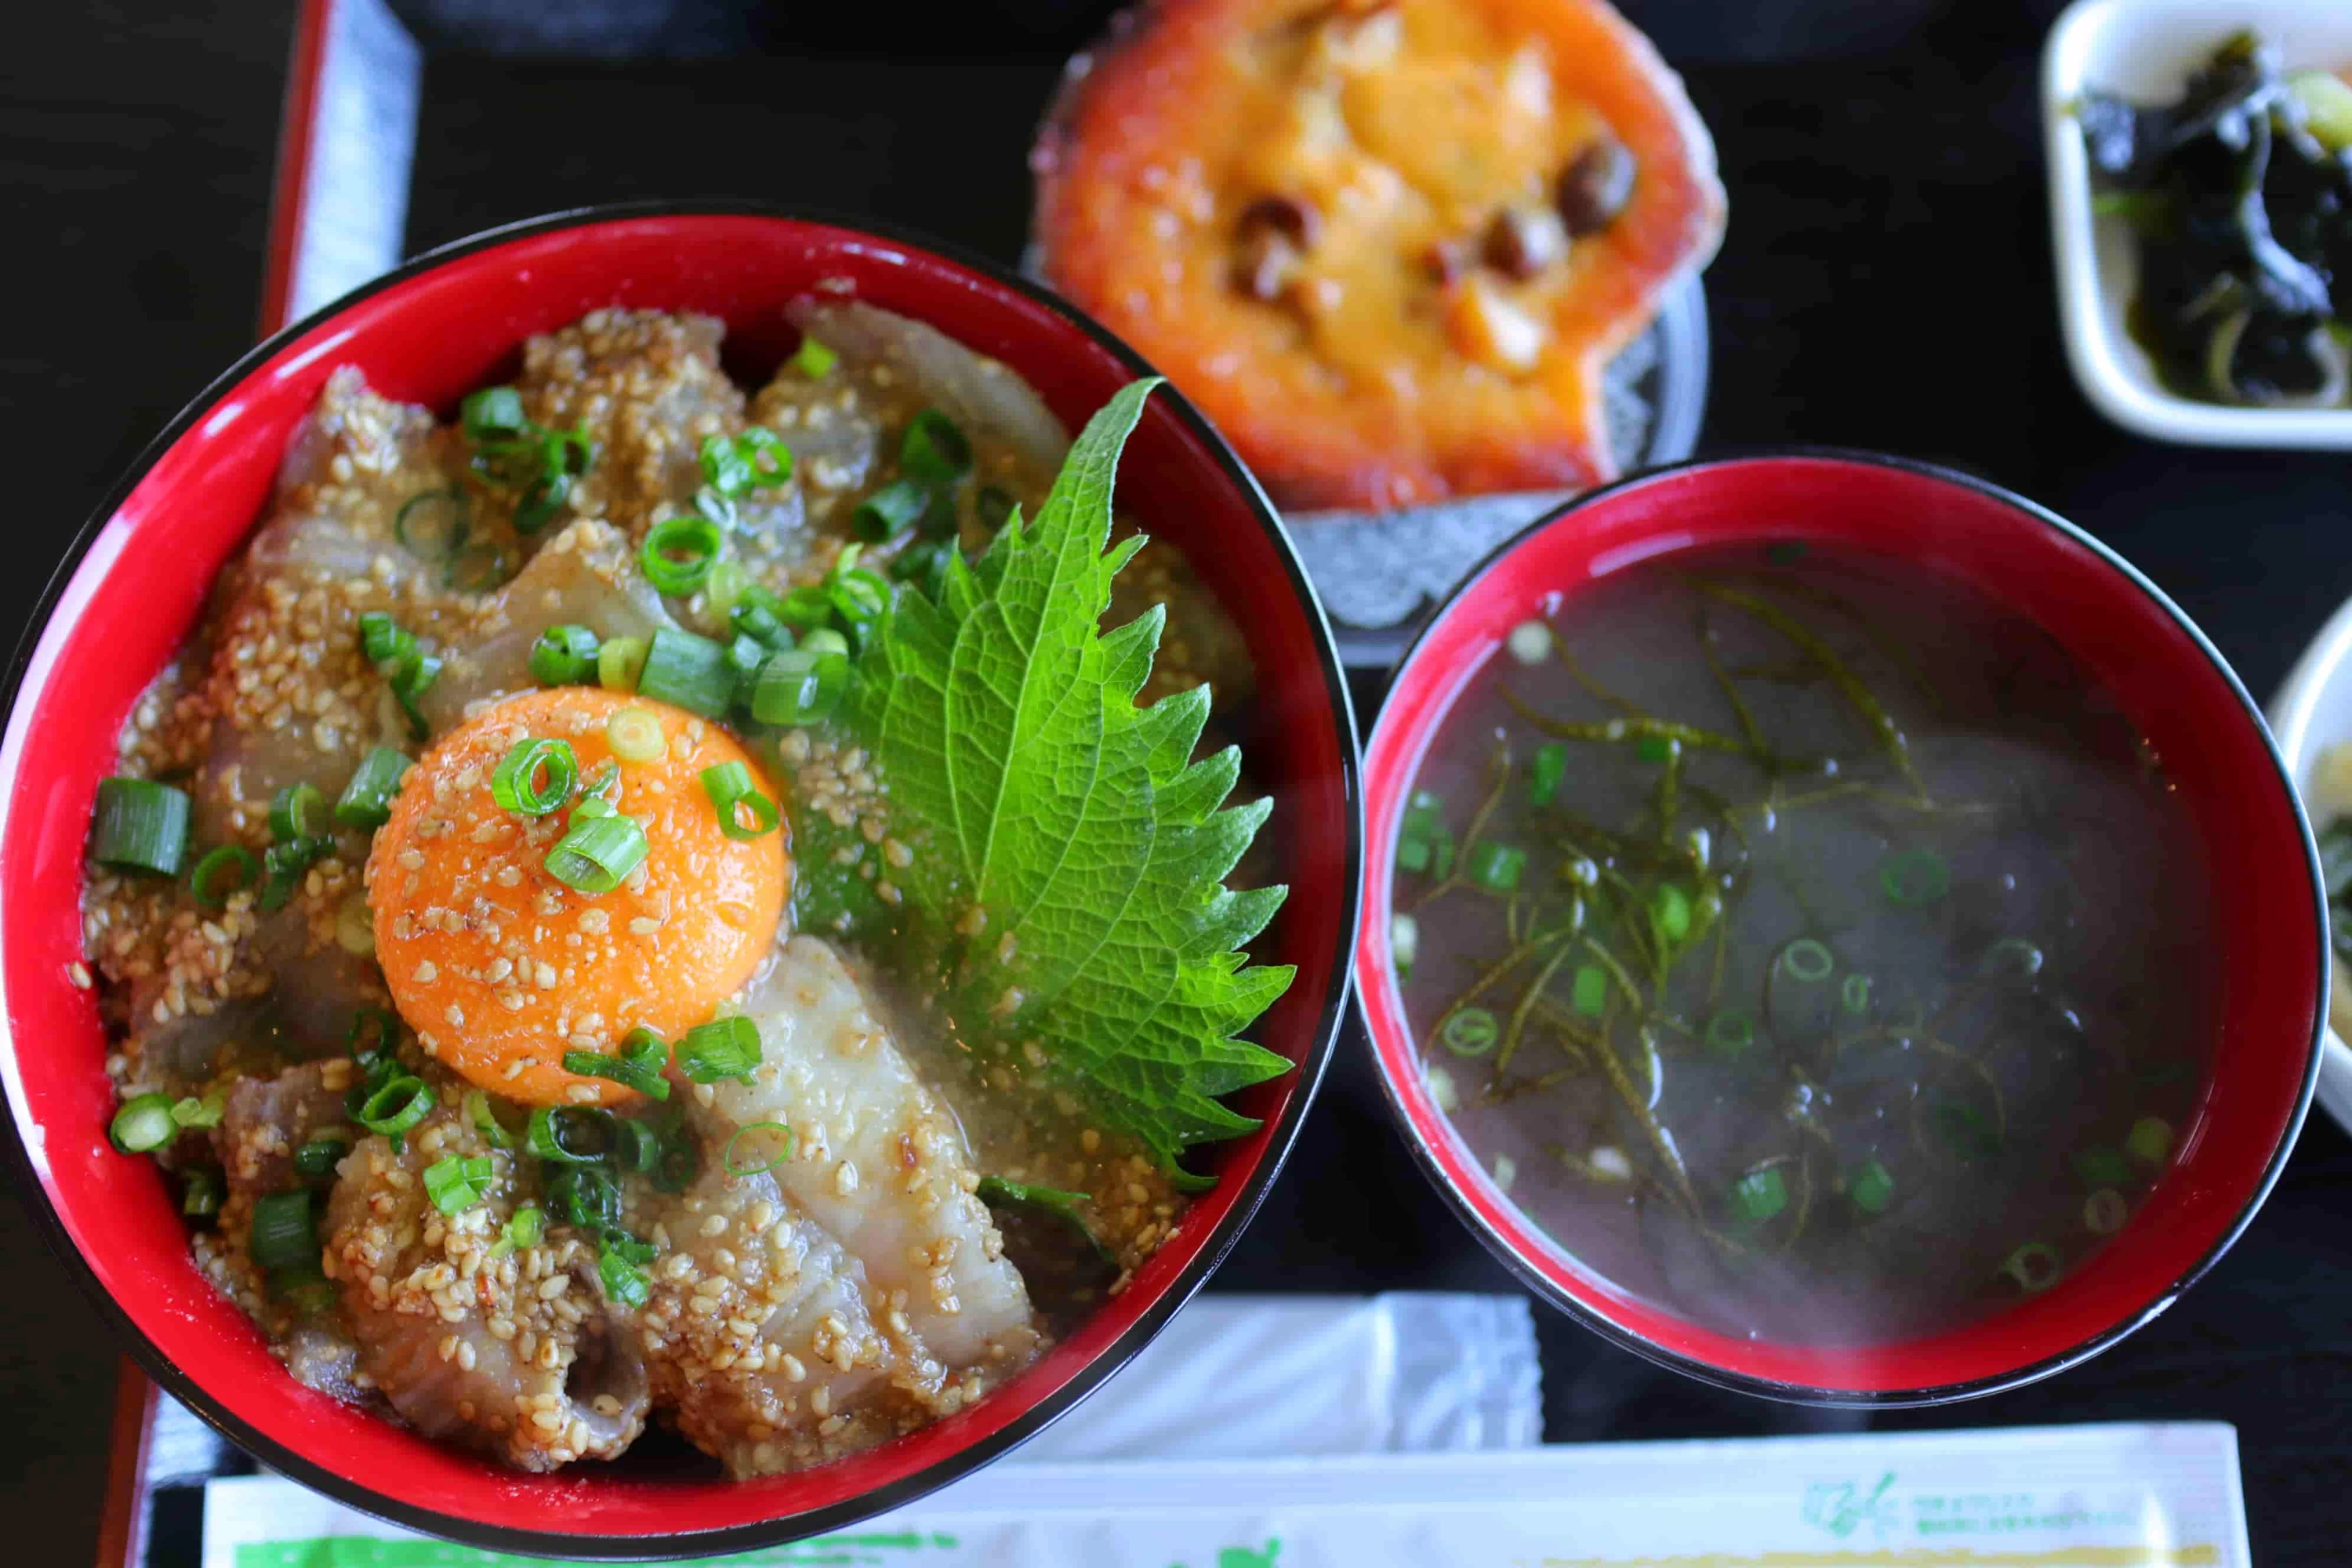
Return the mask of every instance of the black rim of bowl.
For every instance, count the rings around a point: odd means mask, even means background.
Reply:
[[[1529,539],[1614,494],[1681,474],[1786,458],[1812,459],[1897,470],[1977,492],[2086,548],[2156,605],[2188,638],[2229,690],[2263,745],[2301,839],[2317,937],[2318,994],[2301,1084],[2286,1125],[2252,1194],[2209,1250],[2147,1302],[2084,1342],[2049,1357],[1985,1377],[1917,1389],[1882,1391],[1823,1388],[1735,1372],[1661,1346],[1578,1300],[1488,1227],[1413,1128],[1398,1086],[1381,1060],[1367,1014],[1362,1027],[1385,1100],[1416,1163],[1474,1236],[1536,1295],[1608,1342],[1670,1370],[1728,1391],[1789,1403],[1830,1406],[1892,1408],[1946,1405],[2021,1387],[2072,1368],[2104,1352],[2161,1313],[2209,1270],[2244,1232],[2277,1182],[2308,1115],[2323,1058],[2330,984],[2327,911],[2315,843],[2288,772],[2260,711],[2231,667],[2194,622],[2129,562],[2093,535],[2048,509],[1989,481],[1930,462],[1833,447],[1794,446],[1745,450],[1645,469],[1578,496],[1546,513],[1500,544],[1475,566],[1416,634],[1392,669],[1391,687],[1406,676],[1429,637],[1448,620],[1468,592]],[[1373,722],[1373,750],[1377,750],[1381,716]]]
[[[1240,1195],[1196,1258],[1119,1337],[1056,1390],[1004,1427],[898,1481],[829,1506],[740,1525],[655,1536],[614,1536],[484,1524],[407,1503],[326,1470],[226,1410],[150,1342],[98,1279],[60,1221],[25,1148],[14,1115],[2,1118],[11,1165],[45,1238],[156,1383],[238,1447],[315,1490],[391,1522],[491,1550],[548,1556],[642,1561],[730,1553],[789,1543],[905,1505],[1002,1457],[1075,1407],[1154,1338],[1229,1254],[1286,1163],[1332,1056],[1352,982],[1352,957],[1362,898],[1361,752],[1352,707],[1328,622],[1279,518],[1257,482],[1203,415],[1170,383],[1156,395],[1200,443],[1247,501],[1317,637],[1324,694],[1340,741],[1341,785],[1349,812],[1338,951],[1292,1093]],[[79,530],[47,584],[10,662],[0,710],[16,710],[31,658],[64,592],[98,535],[157,461],[221,400],[288,344],[354,305],[455,259],[539,234],[652,217],[740,216],[839,228],[923,251],[983,277],[1066,320],[1137,376],[1158,374],[1129,346],[1070,302],[995,262],[906,228],[845,215],[724,198],[645,201],[572,209],[486,230],[427,251],[274,333],[215,378],[147,445]]]

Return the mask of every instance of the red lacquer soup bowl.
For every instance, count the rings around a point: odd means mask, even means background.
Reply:
[[[1424,1167],[1472,1228],[1538,1294],[1624,1347],[1716,1384],[1782,1399],[1854,1404],[1934,1404],[2022,1384],[2086,1359],[2150,1320],[2209,1268],[2250,1221],[2285,1161],[2313,1094],[2326,1000],[2326,907],[2313,841],[2258,711],[2214,648],[2154,586],[2088,535],[2039,507],[1963,476],[1889,459],[1837,454],[1796,454],[1681,466],[1589,494],[1540,521],[1494,554],[1433,620],[1402,660],[1367,756],[1368,913],[1356,948],[1359,991],[1386,1092]],[[2211,862],[2218,1017],[2205,1080],[2177,1140],[2175,1159],[2123,1231],[2053,1287],[1959,1329],[1893,1343],[1792,1344],[1726,1335],[1617,1286],[1580,1263],[1506,1196],[1433,1101],[1394,975],[1389,908],[1400,821],[1416,773],[1453,702],[1516,626],[1555,594],[1571,621],[1579,588],[1631,564],[1693,548],[1802,540],[1902,555],[1966,584],[2054,635],[2162,756]]]
[[[511,374],[523,339],[610,305],[707,312],[726,320],[730,367],[763,378],[795,343],[782,307],[820,284],[929,322],[1025,376],[1072,430],[1146,366],[1079,313],[1004,271],[904,239],[738,206],[704,204],[568,214],[498,231],[435,252],[275,337],[236,366],[171,424],[76,541],[16,659],[0,774],[0,1066],[24,1186],[52,1240],[163,1385],[267,1464],[364,1510],[420,1529],[506,1550],[569,1557],[655,1557],[732,1552],[800,1538],[908,1501],[1004,1452],[1070,1408],[1150,1341],[1226,1253],[1279,1170],[1328,1058],[1344,1005],[1358,908],[1360,838],[1354,723],[1328,633],[1289,543],[1258,488],[1204,420],[1171,388],[1154,395],[1123,459],[1118,499],[1151,532],[1178,543],[1246,634],[1260,681],[1243,742],[1258,785],[1277,802],[1266,832],[1291,892],[1256,955],[1298,971],[1260,1033],[1296,1069],[1235,1099],[1259,1130],[1198,1155],[1218,1180],[1132,1283],[1026,1372],[969,1410],[866,1454],[798,1475],[739,1484],[583,1465],[549,1478],[515,1474],[303,1389],[281,1369],[256,1331],[192,1267],[184,1224],[152,1162],[111,1151],[105,1037],[90,994],[75,986],[83,848],[97,782],[110,771],[115,735],[135,698],[191,628],[214,577],[263,513],[287,442],[333,369],[357,364],[380,392],[451,414],[463,393]]]

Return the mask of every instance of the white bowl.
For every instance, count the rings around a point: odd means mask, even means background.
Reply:
[[[2137,279],[2135,240],[2121,218],[2094,216],[2088,158],[2070,106],[2084,89],[2098,89],[2146,102],[2177,99],[2189,75],[2230,35],[2251,26],[2279,49],[2287,69],[2352,66],[2352,4],[2345,0],[2075,0],[2055,23],[2043,51],[2042,93],[2060,312],[2070,365],[2085,395],[2107,418],[2136,434],[2190,445],[2352,449],[2352,409],[2267,409],[2228,406],[2179,397],[2160,385],[2151,360],[2125,330],[2124,312]]]
[[[2331,744],[2352,740],[2352,600],[2336,611],[2298,660],[2266,711],[2284,763],[2310,812],[2313,774],[2320,753]],[[2316,1097],[2323,1108],[2347,1131],[2352,1131],[2352,1048],[2331,1028],[2326,1035]],[[2326,825],[2316,813],[2312,813],[2315,830]]]

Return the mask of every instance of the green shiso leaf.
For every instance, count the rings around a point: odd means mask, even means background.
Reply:
[[[1221,810],[1239,774],[1237,748],[1192,762],[1211,703],[1205,686],[1138,708],[1165,619],[1159,608],[1107,635],[1098,631],[1115,574],[1143,543],[1136,537],[1108,552],[1116,461],[1156,380],[1127,386],[1087,425],[1033,524],[1013,515],[976,567],[951,559],[937,602],[908,587],[859,664],[849,721],[874,752],[892,795],[893,831],[917,847],[913,864],[892,873],[920,936],[940,954],[949,1009],[965,1040],[1041,1059],[1108,1125],[1135,1136],[1174,1174],[1186,1147],[1249,1132],[1258,1122],[1219,1103],[1220,1097],[1288,1070],[1286,1059],[1236,1037],[1289,985],[1291,967],[1250,966],[1237,950],[1262,931],[1286,896],[1284,887],[1232,892],[1222,884],[1270,812],[1269,800]]]

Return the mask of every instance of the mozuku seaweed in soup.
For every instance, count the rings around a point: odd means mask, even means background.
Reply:
[[[1616,573],[1519,628],[1459,699],[1423,767],[1401,826],[1391,916],[1406,1005],[1438,1103],[1511,1197],[1584,1266],[1715,1330],[1787,1342],[1861,1343],[1958,1325],[2050,1287],[2125,1226],[2163,1169],[2194,1093],[2210,1002],[2197,844],[2157,756],[2054,640],[1958,583],[1892,559],[1785,542],[1769,551],[1690,554]]]

